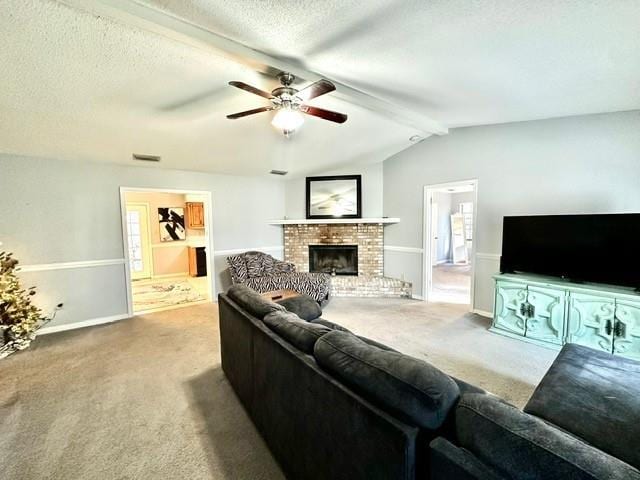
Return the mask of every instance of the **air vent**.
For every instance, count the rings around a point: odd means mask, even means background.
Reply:
[[[271,169],[270,174],[283,176],[288,174],[288,171],[278,170],[272,170]]]
[[[162,159],[161,158],[160,156],[153,155],[139,154],[135,154],[134,152],[133,157],[134,160],[152,162],[158,162]]]

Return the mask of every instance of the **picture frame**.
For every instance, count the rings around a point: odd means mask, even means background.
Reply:
[[[306,219],[351,218],[362,218],[361,193],[361,175],[337,175],[335,176],[328,176],[306,177]]]
[[[159,207],[158,210],[159,232],[161,242],[182,241],[186,239],[185,216],[183,207]]]

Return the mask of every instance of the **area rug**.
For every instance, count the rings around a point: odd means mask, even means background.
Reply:
[[[207,300],[206,297],[201,294],[187,281],[181,279],[138,284],[134,283],[132,288],[134,311],[138,312],[169,307],[176,305]]]

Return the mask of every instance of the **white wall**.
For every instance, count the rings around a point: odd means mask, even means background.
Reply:
[[[498,271],[503,216],[521,214],[640,212],[640,111],[575,117],[549,120],[455,129],[445,136],[432,137],[384,161],[384,215],[401,217],[401,223],[385,227],[385,244],[422,249],[423,189],[425,185],[477,178],[479,182],[477,211],[475,309],[491,311],[493,306],[493,283],[490,276]],[[414,293],[420,294],[422,287],[422,254],[418,252],[385,251],[385,274],[405,278],[414,283]]]
[[[356,164],[343,168],[315,174],[311,176],[346,175],[362,175],[362,213],[363,217],[381,217],[383,212],[383,163],[376,163],[374,164]],[[306,214],[306,204],[305,177],[290,180],[286,182],[286,216],[291,219],[296,219],[305,218]]]
[[[3,250],[12,251],[23,265],[58,264],[45,271],[40,270],[21,274],[26,285],[38,286],[37,302],[47,310],[60,301],[66,305],[51,326],[84,321],[91,319],[123,315],[127,312],[124,269],[124,250],[122,236],[119,186],[210,191],[213,197],[213,233],[215,257],[208,259],[215,272],[217,291],[227,288],[229,281],[224,258],[229,250],[268,247],[268,252],[280,257],[282,246],[282,227],[268,225],[267,220],[284,216],[284,185],[280,180],[209,174],[174,170],[55,160],[7,155],[0,155],[0,238]],[[112,260],[109,265],[69,268],[68,262],[90,262]]]

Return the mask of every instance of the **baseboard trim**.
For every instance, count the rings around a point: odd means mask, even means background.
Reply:
[[[78,329],[93,326],[110,323],[130,318],[129,314],[122,314],[98,318],[66,324],[41,328],[37,333],[37,335],[43,335],[65,331]]]
[[[249,247],[238,249],[218,250],[214,250],[214,256],[228,255],[232,255],[244,253],[250,251],[270,252],[277,251],[283,251],[285,246],[261,246],[259,247]]]
[[[478,309],[473,309],[472,312],[473,313],[486,317],[491,318],[493,318],[493,313],[491,312],[486,311]]]
[[[419,300],[424,301],[424,299],[422,295],[418,295],[414,294],[412,295],[412,299],[416,299]]]
[[[424,253],[422,248],[410,247],[398,246],[388,245],[384,245],[383,248],[386,251],[391,251],[407,253],[415,253],[420,254]]]

